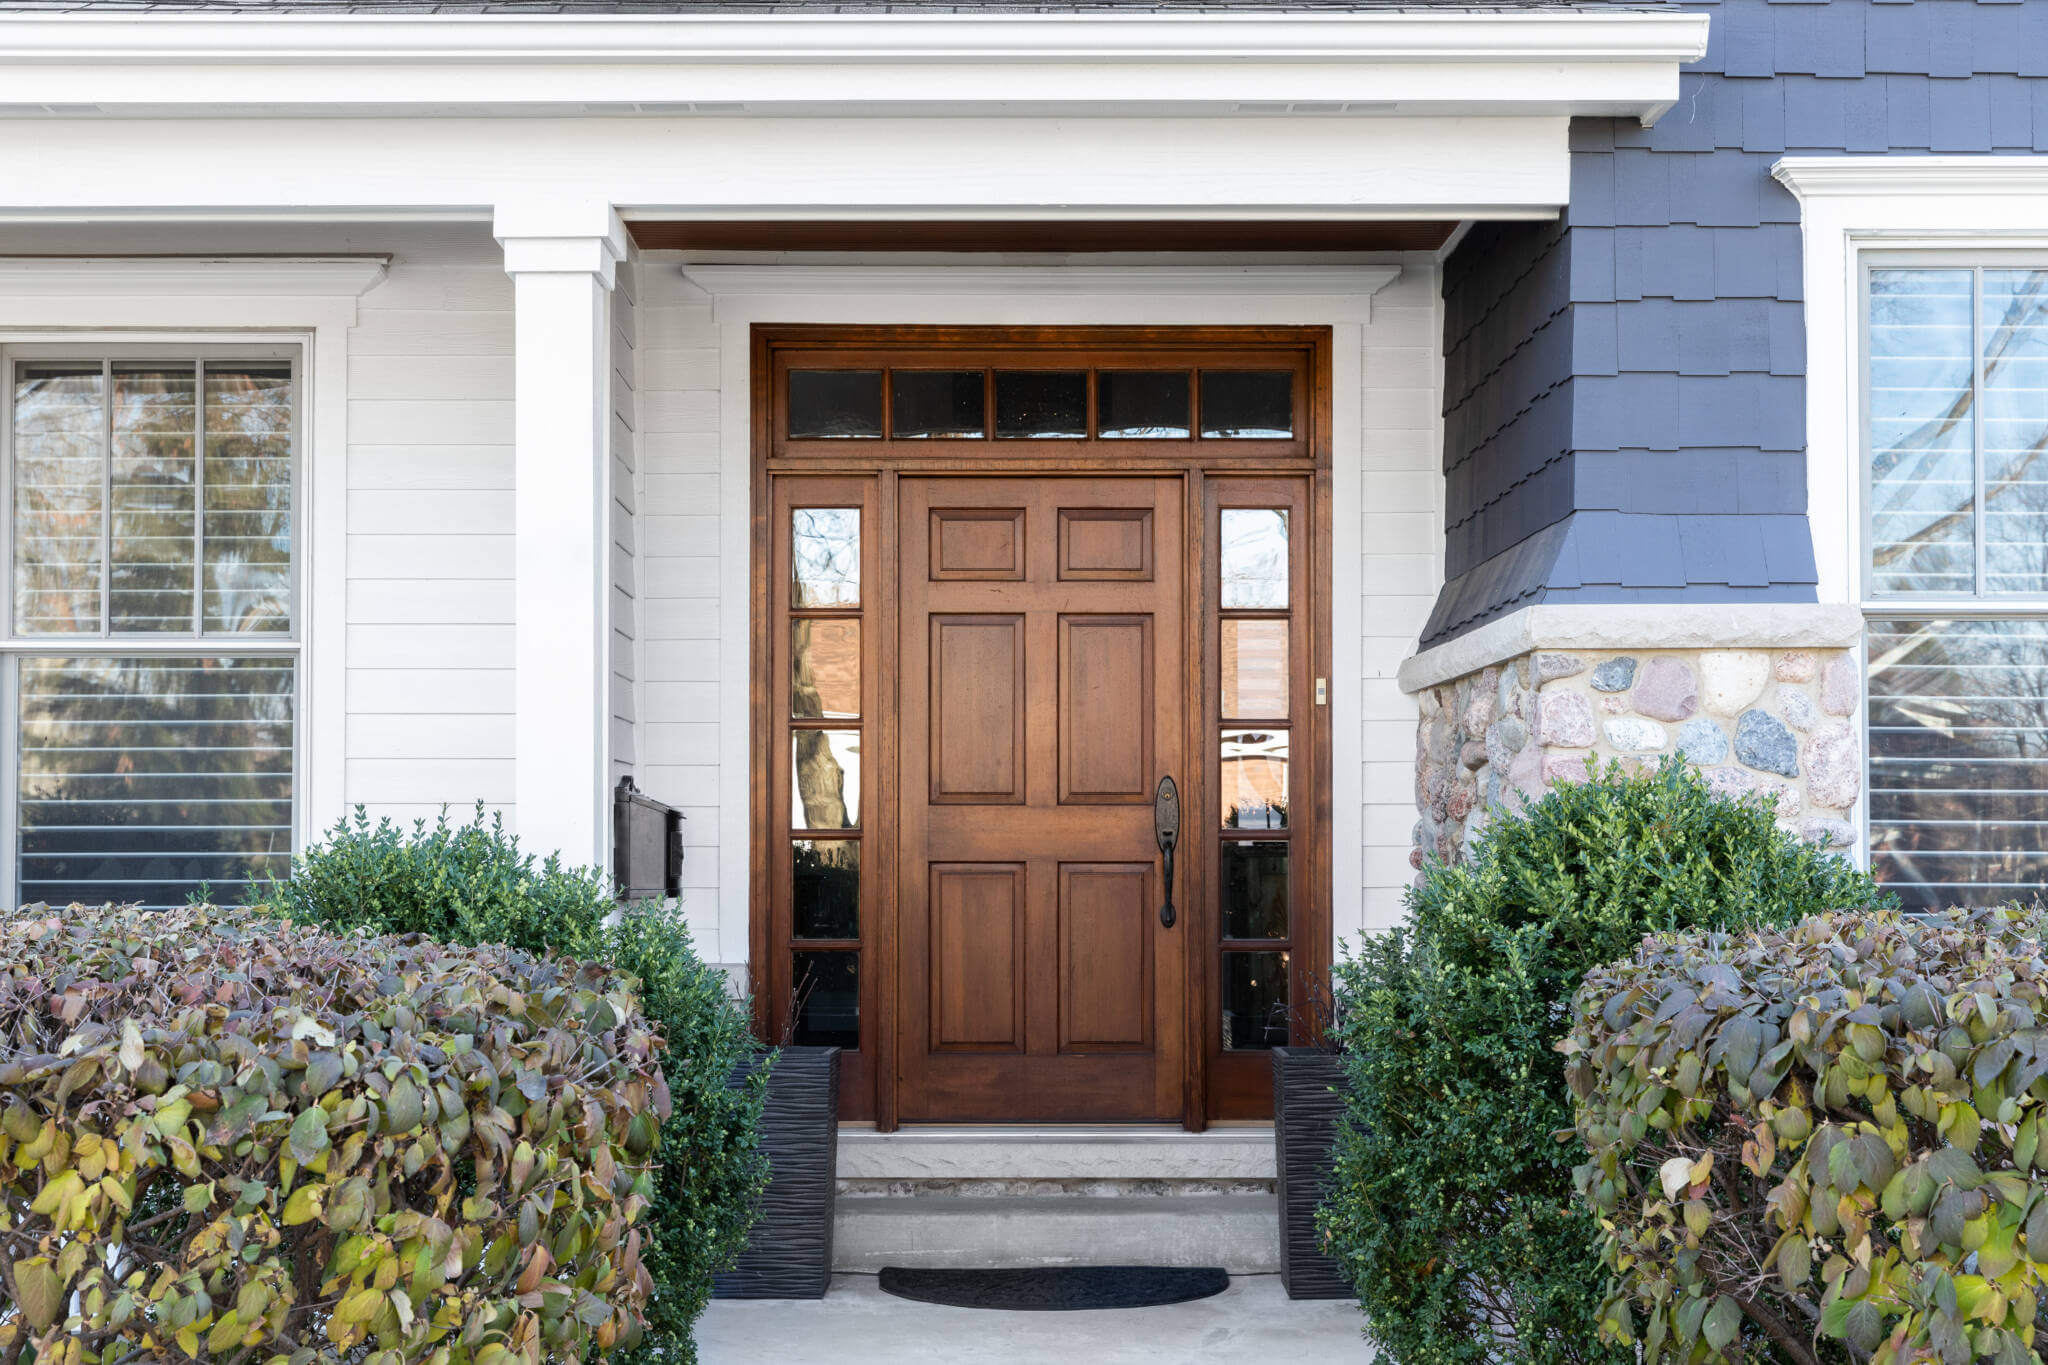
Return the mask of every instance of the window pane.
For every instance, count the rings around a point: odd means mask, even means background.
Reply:
[[[286,873],[292,843],[294,663],[283,659],[176,658],[24,658],[20,661],[19,888],[23,902],[180,904],[204,885],[216,900],[236,901],[253,872]]]
[[[1221,606],[1226,609],[1276,609],[1288,606],[1288,512],[1277,509],[1230,509],[1220,512],[1221,550]]]
[[[1097,374],[1098,435],[1107,439],[1186,439],[1190,434],[1190,376],[1184,372],[1101,371]]]
[[[193,580],[196,374],[193,365],[175,367],[115,367],[112,472],[112,582],[110,596],[112,628],[116,632],[194,631],[195,599]]]
[[[794,848],[793,904],[794,937],[804,939],[854,939],[859,937],[858,913],[860,842],[852,840],[795,840]]]
[[[1210,372],[1202,374],[1202,435],[1211,438],[1258,439],[1291,439],[1294,427],[1292,413],[1293,375],[1290,371]]]
[[[1288,843],[1227,840],[1221,844],[1221,875],[1223,936],[1228,939],[1283,939],[1288,937]]]
[[[860,622],[856,619],[841,618],[820,620],[800,619],[791,621],[791,713],[798,718],[856,719],[860,708]]]
[[[2013,270],[1983,271],[1980,331],[1984,350],[1983,437],[1984,444],[1986,592],[2048,592],[2048,431],[2048,272]]]
[[[2048,621],[1874,620],[1868,626],[1869,817],[1873,872],[1911,911],[2034,899],[2048,877],[2048,698]]]
[[[799,730],[792,735],[792,828],[819,830],[853,829],[859,825],[860,771],[860,730]]]
[[[853,951],[799,952],[793,955],[792,998],[794,1020],[793,1041],[799,1046],[837,1046],[851,1051],[859,1047],[859,1021],[858,955]]]
[[[209,632],[282,632],[291,630],[293,507],[293,398],[289,366],[206,365],[206,452],[204,474],[205,629]]]
[[[16,372],[13,421],[14,526],[14,628],[21,634],[93,632],[100,630],[106,409],[101,365],[50,364],[19,366]]]
[[[1966,270],[1878,270],[1870,276],[1869,383],[1872,587],[1879,593],[1916,592],[1968,593],[1974,591],[1974,453],[1972,425],[1972,273]]]
[[[1226,1051],[1262,1049],[1284,1046],[1289,1042],[1288,953],[1278,951],[1224,952],[1222,959],[1223,1046]]]
[[[799,440],[824,439],[879,438],[882,433],[882,376],[880,370],[791,370],[787,376],[788,438]]]
[[[1288,653],[1289,622],[1282,620],[1254,620],[1226,619],[1221,622],[1221,714],[1226,719],[1282,720],[1288,717],[1289,658]]]
[[[891,373],[891,428],[896,439],[980,439],[984,434],[985,380],[982,371],[897,371]]]
[[[860,511],[856,508],[803,508],[792,511],[792,604],[799,608],[855,607],[859,605],[860,545]]]
[[[1220,764],[1224,827],[1248,829],[1279,829],[1287,826],[1289,732],[1232,730],[1222,733]]]
[[[1087,377],[1085,372],[996,371],[995,378],[996,408],[996,436],[1015,439],[1054,439],[1086,437]]]

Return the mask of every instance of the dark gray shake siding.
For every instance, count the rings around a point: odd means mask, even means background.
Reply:
[[[1780,154],[2048,152],[2048,3],[1727,0],[1693,7],[1712,16],[1709,54],[1683,76],[1679,103],[1651,130],[1628,121],[1580,120],[1573,125],[1571,203],[1561,223],[1479,226],[1445,263],[1446,582],[1421,642],[1434,645],[1530,602],[1814,601],[1816,576],[1805,512],[1803,323],[1798,205],[1768,174]]]

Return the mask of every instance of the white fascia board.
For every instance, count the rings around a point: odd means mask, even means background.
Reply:
[[[274,113],[371,109],[677,113],[831,106],[839,112],[1077,110],[1096,112],[1316,104],[1404,113],[1501,112],[1656,117],[1676,99],[1678,67],[1705,54],[1708,16],[1676,11],[1559,9],[1516,13],[1236,13],[659,15],[234,15],[65,13],[0,15],[0,90],[17,113],[42,105],[105,110],[271,108]]]
[[[384,254],[293,257],[246,256],[165,257],[0,256],[0,297],[15,298],[233,297],[358,298],[386,277],[390,258]]]

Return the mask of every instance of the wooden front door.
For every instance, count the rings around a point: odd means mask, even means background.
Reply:
[[[898,506],[900,707],[899,1058],[901,1116],[906,1120],[1168,1120],[1183,1113],[1188,923],[1162,924],[1162,867],[1153,827],[1155,787],[1166,774],[1188,783],[1184,751],[1191,694],[1185,637],[1188,608],[1181,477],[1086,478],[903,478]]]

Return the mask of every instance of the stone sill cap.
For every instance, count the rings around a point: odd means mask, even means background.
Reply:
[[[1271,1179],[1274,1175],[1274,1135],[1270,1124],[1189,1133],[1178,1129],[1117,1126],[1099,1128],[994,1126],[980,1129],[908,1128],[887,1134],[856,1128],[840,1130],[836,1174],[842,1178],[934,1180],[938,1179]]]
[[[1864,622],[1859,608],[1843,604],[1774,603],[1722,604],[1659,603],[1606,605],[1570,604],[1528,606],[1454,639],[1415,654],[1403,662],[1396,677],[1403,692],[1412,694],[1539,650],[1565,650],[1651,653],[1660,651],[1743,648],[1846,648],[1860,641]]]

